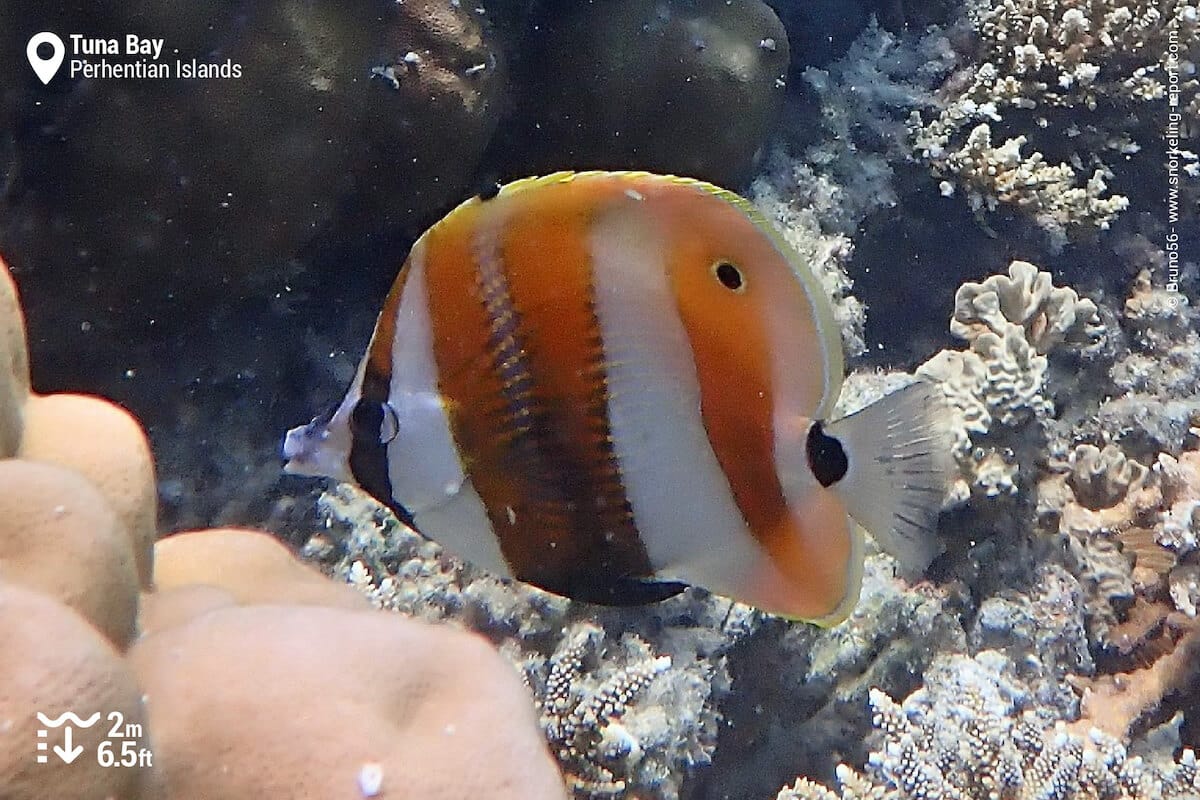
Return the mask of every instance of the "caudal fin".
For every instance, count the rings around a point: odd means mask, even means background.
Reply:
[[[947,422],[949,416],[942,390],[931,382],[919,381],[886,396],[858,412],[825,425],[826,432],[840,441],[848,461],[846,475],[834,485],[852,518],[868,530],[882,548],[898,559],[907,571],[922,572],[942,550],[936,536],[937,515],[944,500],[954,466],[951,437]]]

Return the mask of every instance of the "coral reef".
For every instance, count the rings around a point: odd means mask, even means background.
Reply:
[[[467,3],[411,0],[380,9],[281,3],[37,10],[25,0],[1,0],[0,62],[0,237],[28,294],[36,385],[121,396],[153,432],[164,525],[155,525],[155,465],[137,420],[96,397],[32,394],[24,324],[6,269],[0,268],[0,506],[12,510],[0,530],[0,712],[0,797],[387,796],[405,783],[431,798],[424,771],[492,783],[461,790],[489,796],[696,798],[1191,798],[1200,796],[1194,753],[1200,741],[1200,325],[1194,308],[1200,41],[1196,3],[1179,0],[913,0],[578,3],[556,0]],[[743,186],[830,290],[851,362],[839,414],[921,376],[941,382],[953,406],[960,481],[939,527],[943,553],[924,575],[907,575],[868,541],[861,602],[843,626],[817,631],[693,590],[646,609],[603,609],[565,601],[458,563],[353,488],[276,483],[275,439],[285,420],[318,407],[348,381],[402,240],[476,182],[568,158],[692,172]],[[245,81],[156,87],[86,80],[37,87],[13,58],[36,23],[57,31],[146,25],[182,54],[244,61]],[[115,708],[146,728],[155,767],[104,771],[31,764],[32,713]],[[1162,163],[1179,176],[1182,221],[1170,240],[1158,215]],[[245,529],[190,531],[149,544],[164,529],[266,522],[332,582],[270,535]]]
[[[1049,355],[1059,346],[1068,342],[1073,346],[1061,356],[1073,365],[1100,349],[1101,332],[1095,304],[1066,287],[1053,287],[1051,275],[1024,261],[1013,261],[1006,275],[995,275],[980,283],[965,283],[955,295],[955,310],[949,327],[953,335],[968,342],[969,350],[943,350],[918,368],[916,374],[941,382],[954,413],[955,455],[961,470],[950,502],[965,502],[975,491],[991,497],[1017,492],[1022,466],[1014,456],[1032,454],[1055,405],[1047,390]],[[1027,478],[1032,475],[1032,462],[1023,465]]]
[[[1078,735],[1042,712],[1011,661],[998,652],[984,650],[973,658],[958,655],[939,659],[926,675],[926,687],[911,693],[900,705],[882,691],[871,691],[872,722],[880,740],[863,774],[846,765],[838,766],[838,792],[804,778],[780,792],[776,800],[915,800],[934,797],[965,798],[1003,797],[1018,800],[1102,797],[1116,800],[1179,799],[1195,797],[1200,788],[1194,752],[1188,750],[1174,763],[1134,756],[1120,740],[1095,728]]]
[[[721,791],[744,797],[767,791],[763,776],[795,768],[796,761],[842,745],[844,731],[862,715],[856,706],[872,683],[906,687],[932,654],[963,638],[954,610],[963,603],[953,590],[930,587],[910,595],[889,556],[868,558],[862,600],[848,624],[826,632],[806,625],[763,624],[761,613],[695,589],[650,608],[612,609],[572,603],[521,584],[499,580],[461,563],[409,530],[362,491],[342,484],[320,496],[324,530],[309,540],[304,553],[353,584],[380,606],[468,627],[502,644],[502,650],[522,668],[542,710],[542,725],[577,797],[636,796],[658,798],[687,797],[687,780],[716,756],[711,770],[728,782]],[[736,698],[773,696],[772,709],[749,713]],[[781,750],[765,750],[755,745],[762,740],[791,743]]]
[[[868,555],[861,603],[847,623],[827,632],[739,611],[695,590],[638,613],[573,604],[465,567],[401,525],[366,496],[350,487],[335,487],[320,496],[321,518],[304,551],[380,605],[481,631],[521,667],[542,709],[542,727],[577,797],[767,796],[771,777],[802,772],[818,797],[817,779],[833,779],[831,758],[869,765],[862,774],[840,769],[845,796],[901,797],[902,763],[946,765],[931,739],[890,748],[895,763],[874,766],[856,733],[869,727],[868,699],[904,696],[922,684],[931,693],[938,681],[957,684],[923,702],[945,715],[980,657],[1019,684],[1020,701],[994,714],[994,735],[1019,727],[1031,736],[1002,757],[1001,773],[1015,775],[1032,797],[1056,774],[1062,797],[1120,775],[1168,788],[1183,773],[1168,765],[1149,767],[1122,754],[1137,744],[1161,760],[1164,746],[1145,743],[1153,728],[1176,711],[1192,678],[1193,634],[1183,615],[1195,594],[1192,520],[1197,470],[1189,449],[1142,462],[1115,441],[1092,439],[1099,392],[1119,391],[1110,378],[1133,348],[1185,349],[1192,327],[1172,321],[1151,341],[1115,328],[1104,310],[1029,262],[1014,261],[1004,273],[964,284],[956,294],[950,329],[968,348],[943,352],[916,372],[942,382],[956,409],[962,486],[953,516],[966,534],[949,530],[933,579],[901,575],[885,554]],[[914,378],[894,372],[849,375],[838,413],[847,413]],[[1101,748],[1115,772],[1103,775],[1080,766],[1078,748]],[[789,208],[806,236],[820,230],[798,201]],[[1119,692],[1124,711],[1103,718],[1094,711]],[[955,783],[947,771],[947,786],[970,798],[980,786]],[[1177,360],[1179,388],[1191,361]],[[781,203],[768,185],[759,201]],[[1090,393],[1071,391],[1090,380]]]
[[[1193,3],[1116,0],[1065,2],[1058,0],[970,0],[965,19],[977,42],[973,59],[947,81],[940,106],[933,114],[914,114],[910,122],[917,154],[948,179],[942,190],[951,194],[961,184],[973,209],[993,209],[1000,203],[1011,204],[1033,216],[1059,246],[1078,228],[1107,228],[1118,214],[1129,206],[1129,198],[1109,191],[1117,161],[1126,161],[1140,152],[1160,153],[1159,138],[1168,120],[1164,98],[1169,88],[1180,93],[1180,107],[1195,121],[1200,85],[1189,65],[1200,61],[1200,14]],[[1200,175],[1195,154],[1183,148],[1184,170]],[[1120,182],[1128,191],[1137,188],[1133,180]],[[1138,175],[1136,167],[1121,170],[1128,176]]]
[[[709,763],[720,731],[719,702],[731,684],[726,660],[730,651],[757,629],[760,615],[746,607],[696,590],[658,604],[653,612],[593,607],[568,601],[520,583],[497,579],[459,561],[399,523],[393,515],[356,487],[338,485],[320,497],[324,531],[308,539],[304,553],[359,589],[382,608],[466,627],[489,637],[520,668],[541,709],[541,725],[577,797],[641,796],[674,800],[692,769]]]

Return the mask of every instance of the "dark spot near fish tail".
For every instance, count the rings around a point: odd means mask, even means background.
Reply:
[[[822,486],[827,488],[842,479],[848,471],[848,458],[840,442],[835,438],[824,434],[822,422],[816,420],[810,428],[807,438],[806,448],[809,465],[815,477]]]

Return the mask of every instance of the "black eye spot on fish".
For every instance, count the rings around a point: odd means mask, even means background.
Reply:
[[[846,453],[839,440],[824,433],[822,423],[817,421],[811,425],[807,438],[806,447],[809,466],[817,480],[822,486],[827,488],[842,479],[848,471],[848,459]]]
[[[713,265],[713,273],[722,285],[734,292],[741,293],[745,291],[745,282],[741,271],[734,264],[723,261]]]

